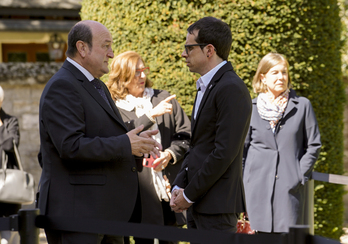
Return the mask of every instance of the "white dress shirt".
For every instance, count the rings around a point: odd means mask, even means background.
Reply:
[[[75,61],[68,57],[67,56],[67,61],[69,62],[82,72],[86,77],[89,81],[95,80],[94,79],[94,78],[92,74],[79,64]]]
[[[195,120],[201,102],[205,91],[206,91],[208,85],[213,77],[220,68],[228,62],[225,60],[224,60],[207,73],[199,78],[196,82],[196,86],[198,91],[197,93],[197,97],[195,105],[194,118]]]

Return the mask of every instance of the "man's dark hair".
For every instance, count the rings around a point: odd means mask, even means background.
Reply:
[[[68,47],[66,52],[66,56],[69,57],[73,57],[76,55],[77,51],[76,43],[80,40],[88,44],[89,49],[92,49],[92,33],[91,28],[87,25],[83,23],[77,23],[77,24],[73,26],[68,35]]]
[[[198,35],[195,41],[198,43],[202,43],[211,44],[215,47],[217,55],[224,60],[227,60],[231,49],[232,41],[232,36],[230,28],[228,24],[224,22],[219,19],[212,17],[204,17],[193,24],[187,29],[188,33],[193,34],[193,30],[198,30]]]

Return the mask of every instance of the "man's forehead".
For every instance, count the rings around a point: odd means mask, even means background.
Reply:
[[[186,43],[190,43],[195,42],[196,36],[194,34],[188,33],[187,34],[186,39]]]
[[[112,43],[113,41],[112,37],[108,30],[97,30],[97,31],[93,33],[93,39],[96,41],[104,43]]]

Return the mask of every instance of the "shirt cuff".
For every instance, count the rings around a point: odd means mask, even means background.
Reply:
[[[184,192],[183,191],[183,196],[187,202],[193,204],[191,203],[195,203],[194,202],[187,198]],[[177,189],[183,189],[181,188],[176,185],[174,187],[173,185],[172,192]]]
[[[172,191],[171,192],[175,191],[173,190],[181,189],[176,185],[172,187]]]
[[[170,153],[172,157],[173,161],[171,164],[173,165],[176,164],[177,160],[177,159],[173,151],[169,149],[165,149],[165,151]]]
[[[187,202],[193,204],[191,203],[195,203],[194,202],[187,198],[184,192],[183,191],[183,195],[185,199]]]

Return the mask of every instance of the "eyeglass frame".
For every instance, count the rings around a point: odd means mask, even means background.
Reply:
[[[196,46],[204,47],[210,44],[204,43],[197,43],[195,44],[188,44],[184,45],[186,54],[189,55],[187,47],[191,47]]]
[[[137,77],[141,76],[141,74],[143,71],[145,75],[149,74],[150,70],[149,67],[145,67],[141,69],[136,69],[135,73],[135,77]],[[137,73],[137,72],[139,72],[138,76]],[[144,72],[145,70],[146,72],[147,73]],[[146,71],[147,70],[149,71]]]

